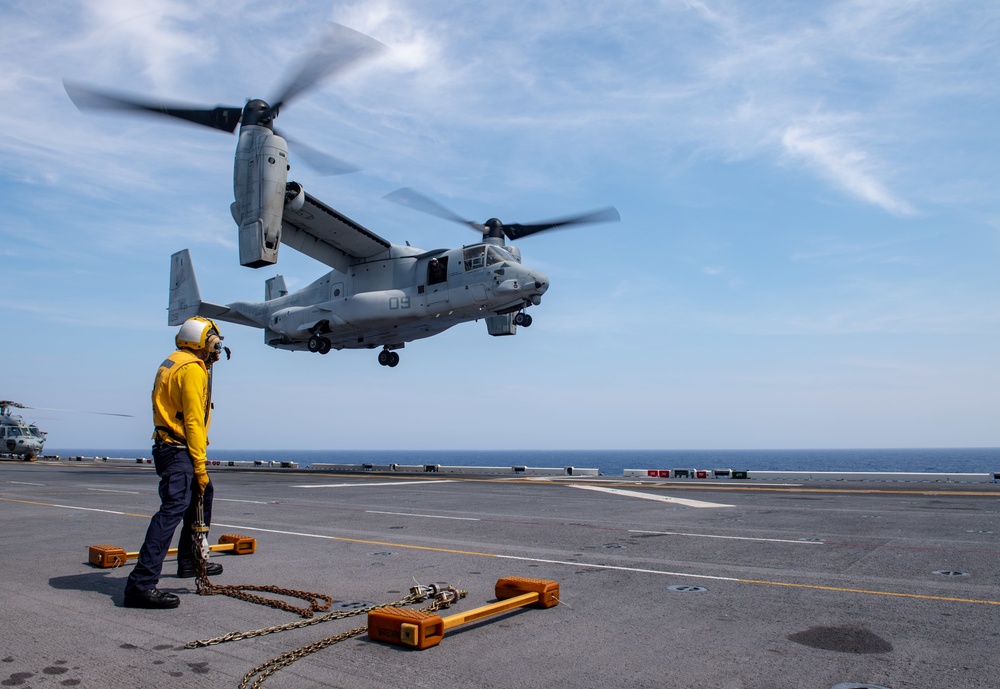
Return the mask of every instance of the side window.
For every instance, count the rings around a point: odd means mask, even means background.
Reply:
[[[427,281],[428,285],[432,285],[441,283],[447,281],[447,272],[448,256],[438,258],[432,258],[428,265],[428,272]]]
[[[484,259],[485,245],[476,245],[478,246],[466,247],[464,250],[464,266],[466,271],[474,270],[478,268],[482,268],[484,264]]]

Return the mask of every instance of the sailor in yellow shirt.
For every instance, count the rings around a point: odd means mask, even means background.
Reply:
[[[159,482],[160,509],[151,519],[137,562],[126,583],[124,602],[125,607],[156,608],[174,608],[180,604],[177,596],[157,589],[163,562],[178,524],[183,523],[178,548],[178,577],[195,577],[196,573],[192,552],[192,524],[195,520],[198,495],[202,497],[205,526],[210,525],[213,487],[206,468],[206,452],[211,415],[211,368],[223,351],[221,335],[215,323],[206,318],[194,317],[182,324],[175,338],[177,349],[160,365],[155,378],[152,396],[154,427],[153,459]],[[222,573],[222,565],[210,562],[205,565],[208,576]]]

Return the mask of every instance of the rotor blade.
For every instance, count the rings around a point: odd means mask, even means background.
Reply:
[[[484,225],[462,218],[450,210],[411,188],[400,188],[384,196],[385,199],[443,219],[465,225],[481,233],[485,233],[487,229]]]
[[[361,168],[311,147],[299,140],[290,138],[282,132],[278,135],[285,139],[295,151],[297,157],[322,175],[336,175],[352,173],[360,170]]]
[[[579,215],[540,223],[528,224],[515,224],[504,225],[504,233],[509,239],[514,240],[543,231],[569,225],[602,222],[620,222],[620,215],[615,207],[610,207]]]
[[[387,48],[385,45],[371,37],[339,24],[331,24],[324,33],[320,46],[308,56],[298,71],[286,80],[280,95],[271,101],[272,110],[276,110],[308,90],[312,89],[325,79],[343,71],[363,59],[373,57]]]
[[[169,116],[223,131],[234,132],[239,123],[243,107],[218,106],[212,109],[201,109],[181,107],[167,104],[141,100],[126,96],[97,91],[80,85],[64,81],[64,87],[70,98],[80,110],[95,109],[152,113]]]
[[[81,413],[122,417],[134,418],[133,415],[127,414],[92,411],[49,408],[45,408],[33,407],[25,405],[16,405],[19,407],[25,409],[31,409],[39,411],[49,411],[73,413]]]

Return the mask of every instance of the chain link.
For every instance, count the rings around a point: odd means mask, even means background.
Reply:
[[[236,631],[220,636],[209,639],[197,640],[187,643],[186,648],[195,648],[251,638],[314,625],[333,620],[364,614],[372,610],[384,607],[401,607],[417,601],[408,596],[402,599],[388,604],[367,606],[356,609],[331,612],[321,616],[249,631]]]
[[[376,609],[391,607],[402,607],[423,601],[433,597],[440,606],[444,607],[466,596],[467,591],[456,589],[445,584],[434,584],[430,585],[418,585],[411,588],[410,594],[396,601],[383,604],[374,604],[360,608],[330,612],[321,616],[248,631],[233,631],[214,638],[194,640],[186,644],[186,648],[192,649],[247,639],[314,625],[329,621],[365,614]]]
[[[215,585],[209,580],[206,570],[207,561],[206,548],[200,547],[205,544],[206,534],[196,531],[193,536],[195,542],[192,551],[197,576],[196,591],[198,595],[224,595],[237,599],[295,613],[305,618],[312,618],[316,612],[324,612],[330,608],[334,600],[324,594],[288,589],[272,585]],[[266,592],[308,601],[309,605],[305,607],[296,607],[285,601],[254,595],[248,591]],[[195,526],[204,528],[201,518],[201,498],[198,500],[198,516]]]
[[[296,613],[306,619],[245,632],[231,632],[218,637],[189,642],[185,648],[196,648],[255,637],[363,614],[385,607],[401,607],[433,598],[433,602],[421,609],[420,612],[432,612],[449,607],[451,603],[466,597],[467,592],[445,584],[415,585],[407,596],[388,604],[374,604],[355,609],[338,611],[315,617],[314,613],[327,611],[333,603],[332,597],[323,594],[294,590],[268,585],[233,585],[217,586],[209,580],[206,570],[207,558],[200,546],[199,535],[195,535],[192,553],[197,574],[197,594],[202,595],[222,595]],[[250,689],[259,689],[267,678],[282,668],[315,652],[367,632],[369,626],[365,625],[303,646],[272,659],[254,668],[243,677],[239,689],[247,689],[248,683],[257,676]],[[308,600],[310,604],[307,608],[295,607],[284,601],[253,595],[247,591],[260,591]]]
[[[316,612],[326,612],[333,603],[333,598],[324,594],[288,589],[272,585],[216,585],[211,582],[206,575],[199,574],[197,581],[197,594],[202,595],[224,595],[237,599],[299,614],[302,618],[312,618]],[[264,592],[301,599],[308,602],[308,606],[298,607],[282,600],[269,598],[248,593],[249,591]],[[204,571],[203,564],[200,571]]]
[[[253,689],[259,689],[268,677],[284,667],[311,654],[348,639],[361,635],[368,631],[368,626],[364,625],[350,630],[303,646],[276,657],[254,668],[243,677],[238,689],[247,689],[248,685]],[[432,612],[449,607],[452,600],[439,599],[418,610],[422,612]],[[466,591],[457,591],[458,597],[465,597]],[[371,609],[390,606],[371,606]],[[257,675],[252,685],[248,684]]]

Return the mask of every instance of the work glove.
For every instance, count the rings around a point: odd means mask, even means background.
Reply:
[[[210,483],[209,475],[205,472],[200,472],[195,474],[195,478],[197,483],[197,487],[200,494],[204,494],[207,487]]]

